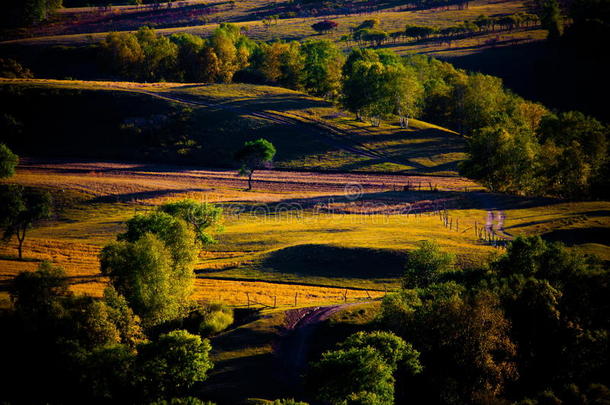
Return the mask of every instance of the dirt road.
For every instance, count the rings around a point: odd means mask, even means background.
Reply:
[[[278,378],[293,388],[297,388],[300,383],[302,374],[305,370],[307,363],[310,340],[317,327],[335,313],[359,303],[351,303],[345,304],[319,307],[303,308],[286,311],[286,319],[282,336],[279,341],[275,346],[275,353],[280,365],[278,372]]]

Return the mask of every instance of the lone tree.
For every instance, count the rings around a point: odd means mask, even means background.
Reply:
[[[257,140],[245,142],[243,147],[235,154],[235,159],[241,163],[240,175],[248,176],[248,190],[252,190],[252,179],[254,170],[263,167],[271,162],[276,153],[276,149],[272,143],[264,139],[261,138]]]
[[[18,156],[11,151],[6,145],[0,143],[0,178],[7,178],[12,176],[15,172],[15,168],[19,161]]]
[[[41,191],[33,189],[27,189],[20,186],[8,186],[0,191],[0,226],[4,228],[3,239],[8,242],[14,235],[17,238],[19,259],[23,259],[23,245],[28,229],[30,229],[36,221],[47,218],[51,215],[52,209],[52,202],[50,194],[45,191]]]

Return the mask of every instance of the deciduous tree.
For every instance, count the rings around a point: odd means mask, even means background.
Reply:
[[[257,140],[245,142],[242,148],[236,152],[235,157],[236,160],[242,164],[240,174],[248,176],[248,190],[252,190],[252,178],[255,170],[271,162],[276,153],[276,150],[272,143],[262,138]]]
[[[50,217],[52,210],[52,201],[51,196],[48,192],[19,186],[9,186],[0,190],[0,224],[4,229],[3,239],[8,242],[14,235],[18,241],[18,251],[19,259],[23,259],[23,245],[29,229],[38,221]]]
[[[4,144],[0,144],[0,178],[6,178],[10,177],[14,175],[16,166],[19,162],[19,157],[15,154]]]

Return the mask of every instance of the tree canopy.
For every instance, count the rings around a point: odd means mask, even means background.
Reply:
[[[4,144],[0,144],[0,178],[7,178],[13,176],[15,172],[15,168],[19,162],[19,157],[15,154]]]
[[[252,177],[255,170],[262,167],[271,162],[276,153],[276,150],[273,144],[265,139],[261,138],[253,141],[246,141],[241,149],[235,153],[235,159],[242,165],[240,173],[241,174],[248,176],[248,190],[252,190]]]
[[[4,227],[3,240],[8,241],[14,236],[17,238],[19,259],[23,259],[23,245],[29,229],[38,221],[44,219],[49,218],[52,212],[52,200],[50,192],[14,185],[4,187],[0,191],[0,227]]]

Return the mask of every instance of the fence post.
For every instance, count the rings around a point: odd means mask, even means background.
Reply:
[[[294,305],[295,307],[297,306],[298,292],[295,293]]]

